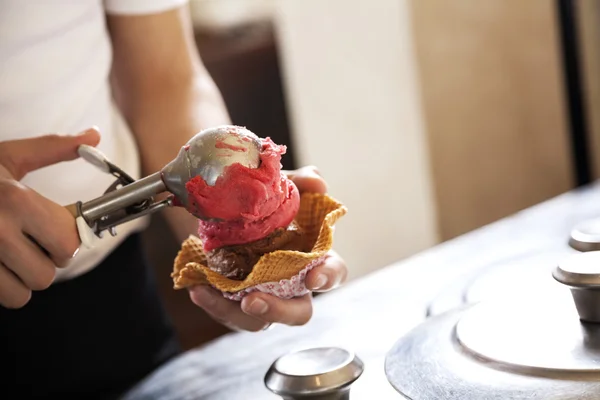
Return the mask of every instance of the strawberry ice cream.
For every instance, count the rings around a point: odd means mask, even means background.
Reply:
[[[309,291],[304,283],[308,271],[325,260],[326,254],[331,248],[334,223],[347,212],[343,205],[325,194],[304,192],[301,197],[297,188],[282,172],[281,159],[287,147],[275,144],[270,138],[261,139],[243,127],[223,126],[217,128],[226,135],[216,135],[198,152],[204,159],[184,159],[193,171],[203,171],[197,166],[208,159],[216,165],[214,174],[190,173],[184,190],[176,194],[183,200],[180,204],[199,219],[198,235],[189,237],[182,245],[174,264],[173,277],[176,288],[192,287],[196,285],[207,285],[219,291],[228,299],[239,301],[247,294],[258,291],[286,299],[305,295]]]
[[[246,244],[265,238],[279,228],[284,228],[291,224],[298,212],[300,199],[298,189],[281,171],[281,156],[287,151],[285,146],[275,144],[270,138],[261,139],[262,147],[260,155],[261,164],[258,168],[252,169],[237,163],[227,167],[212,187],[198,175],[187,182],[186,187],[190,199],[195,208],[210,219],[200,220],[198,234],[203,243],[204,250],[208,252],[221,247]]]

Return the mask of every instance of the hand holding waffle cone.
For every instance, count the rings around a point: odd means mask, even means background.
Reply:
[[[276,145],[268,138],[262,140],[261,162],[257,168],[250,170],[233,165],[209,188],[204,181],[191,180],[187,187],[192,206],[210,219],[199,221],[198,235],[193,235],[183,242],[175,261],[172,276],[175,289],[187,288],[193,302],[214,318],[230,328],[257,331],[275,322],[291,325],[301,325],[309,321],[312,314],[311,291],[329,291],[345,281],[348,272],[344,262],[332,249],[334,225],[347,211],[345,206],[327,194],[326,184],[314,166],[292,171],[281,171],[281,155],[285,153],[285,147]]]
[[[308,290],[304,284],[304,278],[309,270],[322,263],[332,247],[334,225],[347,211],[345,206],[326,194],[312,193],[304,193],[301,197],[299,211],[294,220],[304,232],[308,251],[278,250],[264,254],[254,266],[251,273],[243,280],[230,279],[210,269],[199,238],[192,236],[184,242],[176,259],[172,275],[176,289],[199,285],[209,285],[220,291],[229,299],[239,300],[248,293],[255,291],[269,293],[281,298],[290,298],[306,294]]]
[[[194,207],[202,208],[203,213],[221,222],[200,221],[198,236],[190,236],[183,244],[176,258],[172,276],[176,290],[201,285],[213,287],[229,299],[240,300],[249,293],[256,291],[268,293],[281,298],[290,298],[304,295],[309,291],[305,284],[307,274],[316,266],[324,262],[332,246],[334,225],[347,211],[343,205],[326,194],[325,182],[315,173],[316,169],[306,168],[286,175],[281,172],[281,155],[285,153],[285,147],[276,145],[268,139],[262,139],[261,165],[255,169],[234,168],[211,188],[202,181],[190,184],[187,191],[193,199]],[[341,274],[345,278],[345,267]],[[306,177],[312,174],[312,179]]]

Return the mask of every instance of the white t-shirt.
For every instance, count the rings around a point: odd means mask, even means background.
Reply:
[[[106,14],[140,14],[160,12],[183,5],[185,0],[0,0],[0,141],[32,137],[48,133],[74,134],[94,125],[100,128],[102,139],[98,147],[109,159],[136,179],[140,177],[139,154],[130,130],[113,102],[108,79],[112,58],[111,44],[105,22]],[[51,166],[28,174],[22,182],[55,202],[65,205],[80,201],[86,201],[102,195],[115,178],[100,171],[80,159]],[[106,233],[93,250],[82,249],[67,268],[58,270],[55,282],[71,278],[87,272],[99,263],[130,234],[145,227],[147,220],[136,220],[118,227],[116,238]]]

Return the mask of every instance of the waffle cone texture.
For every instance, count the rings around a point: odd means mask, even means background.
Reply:
[[[217,273],[208,268],[201,240],[195,236],[191,236],[183,242],[174,262],[172,275],[175,290],[198,285],[209,285],[224,293],[235,296],[225,296],[236,299],[235,293],[249,292],[254,288],[279,286],[290,287],[286,283],[293,283],[297,286],[299,278],[303,280],[308,270],[324,260],[328,251],[332,248],[335,223],[347,213],[347,207],[328,195],[312,193],[302,193],[300,200],[300,206],[295,221],[304,230],[311,252],[306,252],[283,250],[278,250],[263,255],[254,266],[249,275],[243,280],[232,280]]]

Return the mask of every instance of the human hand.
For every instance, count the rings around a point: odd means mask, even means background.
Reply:
[[[77,136],[68,136],[48,135],[35,138],[0,142],[0,305],[9,308],[21,308],[29,302],[33,290],[43,290],[51,285],[55,276],[55,267],[63,265],[76,254],[79,247],[79,239],[75,221],[68,210],[18,182],[28,173],[46,166],[78,158],[77,149],[80,144],[97,145],[100,139],[99,132],[95,129],[89,129]],[[44,254],[39,246],[43,247],[49,254]]]
[[[310,293],[298,298],[288,299],[280,299],[274,296],[260,292],[254,292],[247,295],[239,302],[226,299],[217,291],[207,286],[196,286],[189,289],[190,298],[197,305],[202,308],[214,319],[234,330],[260,331],[265,329],[273,323],[280,323],[293,326],[306,324],[312,316],[312,297]],[[333,289],[344,283],[347,278],[347,270],[345,262],[332,250],[323,263],[313,268],[306,276],[305,285],[311,291],[325,292]],[[327,193],[327,184],[314,167],[305,167],[294,171],[284,171],[287,175],[296,185],[300,192],[306,192]]]

